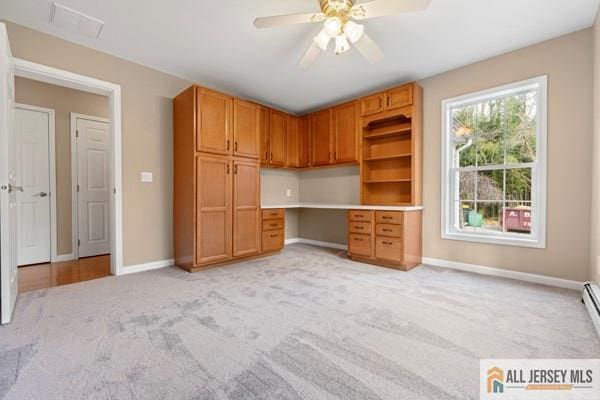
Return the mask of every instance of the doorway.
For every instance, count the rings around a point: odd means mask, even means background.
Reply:
[[[12,57],[5,24],[0,23],[0,86],[0,323],[10,323],[18,296],[17,249],[16,241],[18,217],[16,211],[16,194],[19,190],[16,182],[15,153],[15,144],[13,130],[15,108],[14,95],[14,77],[18,76],[105,96],[109,98],[109,125],[111,152],[108,162],[109,175],[108,184],[111,193],[110,204],[111,213],[109,230],[110,240],[110,266],[112,275],[121,275],[123,271],[123,258],[122,227],[123,223],[122,208],[121,126],[121,87],[116,84]]]

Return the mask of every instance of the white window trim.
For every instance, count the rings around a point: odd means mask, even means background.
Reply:
[[[547,87],[548,75],[538,77],[448,99],[442,101],[441,108],[442,134],[441,159],[441,237],[445,239],[503,245],[539,248],[546,248],[546,208],[547,186]],[[537,129],[536,158],[537,167],[531,170],[535,173],[532,177],[532,225],[537,231],[532,233],[532,237],[525,238],[505,232],[500,236],[455,231],[451,219],[453,199],[450,186],[452,179],[452,160],[450,154],[451,141],[449,136],[452,120],[448,111],[454,107],[462,106],[508,95],[516,91],[527,89],[528,86],[537,88],[537,116],[538,120]]]

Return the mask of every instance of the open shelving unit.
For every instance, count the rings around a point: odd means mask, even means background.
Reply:
[[[413,104],[393,111],[388,111],[362,118],[361,198],[362,204],[373,205],[396,205],[401,206],[420,205],[422,201],[422,166],[421,97],[419,92],[415,94]],[[416,91],[420,89],[415,86]]]

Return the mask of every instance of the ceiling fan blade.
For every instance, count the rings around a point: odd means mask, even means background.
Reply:
[[[396,14],[413,12],[425,10],[429,7],[431,0],[373,0],[373,1],[357,4],[352,7],[350,14],[355,19],[360,20],[379,17]]]
[[[306,13],[304,14],[293,14],[276,16],[256,18],[254,22],[254,26],[259,29],[265,28],[269,28],[278,26],[287,25],[306,23],[310,23],[322,21],[325,19],[325,15],[322,13]]]
[[[311,42],[311,46],[309,47],[300,61],[298,65],[299,69],[305,70],[309,69],[311,65],[315,62],[319,55],[322,50],[313,42]]]
[[[372,65],[382,60],[385,54],[382,51],[372,39],[364,32],[360,39],[353,44],[356,48]]]

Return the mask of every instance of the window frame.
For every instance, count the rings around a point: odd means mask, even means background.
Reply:
[[[441,155],[441,235],[442,239],[465,241],[501,245],[541,248],[546,248],[546,219],[547,175],[547,93],[548,75],[542,75],[537,77],[459,96],[443,100],[441,104],[441,134],[442,138]],[[506,164],[491,166],[471,167],[475,170],[498,169],[508,170],[517,166],[529,165],[532,172],[532,191],[531,196],[532,218],[532,228],[530,236],[524,238],[522,234],[514,234],[503,232],[499,234],[491,234],[460,231],[453,223],[454,198],[453,194],[456,186],[453,163],[452,128],[452,117],[451,112],[454,108],[471,104],[475,104],[508,96],[529,89],[536,89],[537,120],[536,137],[536,160],[530,163],[514,164]]]

